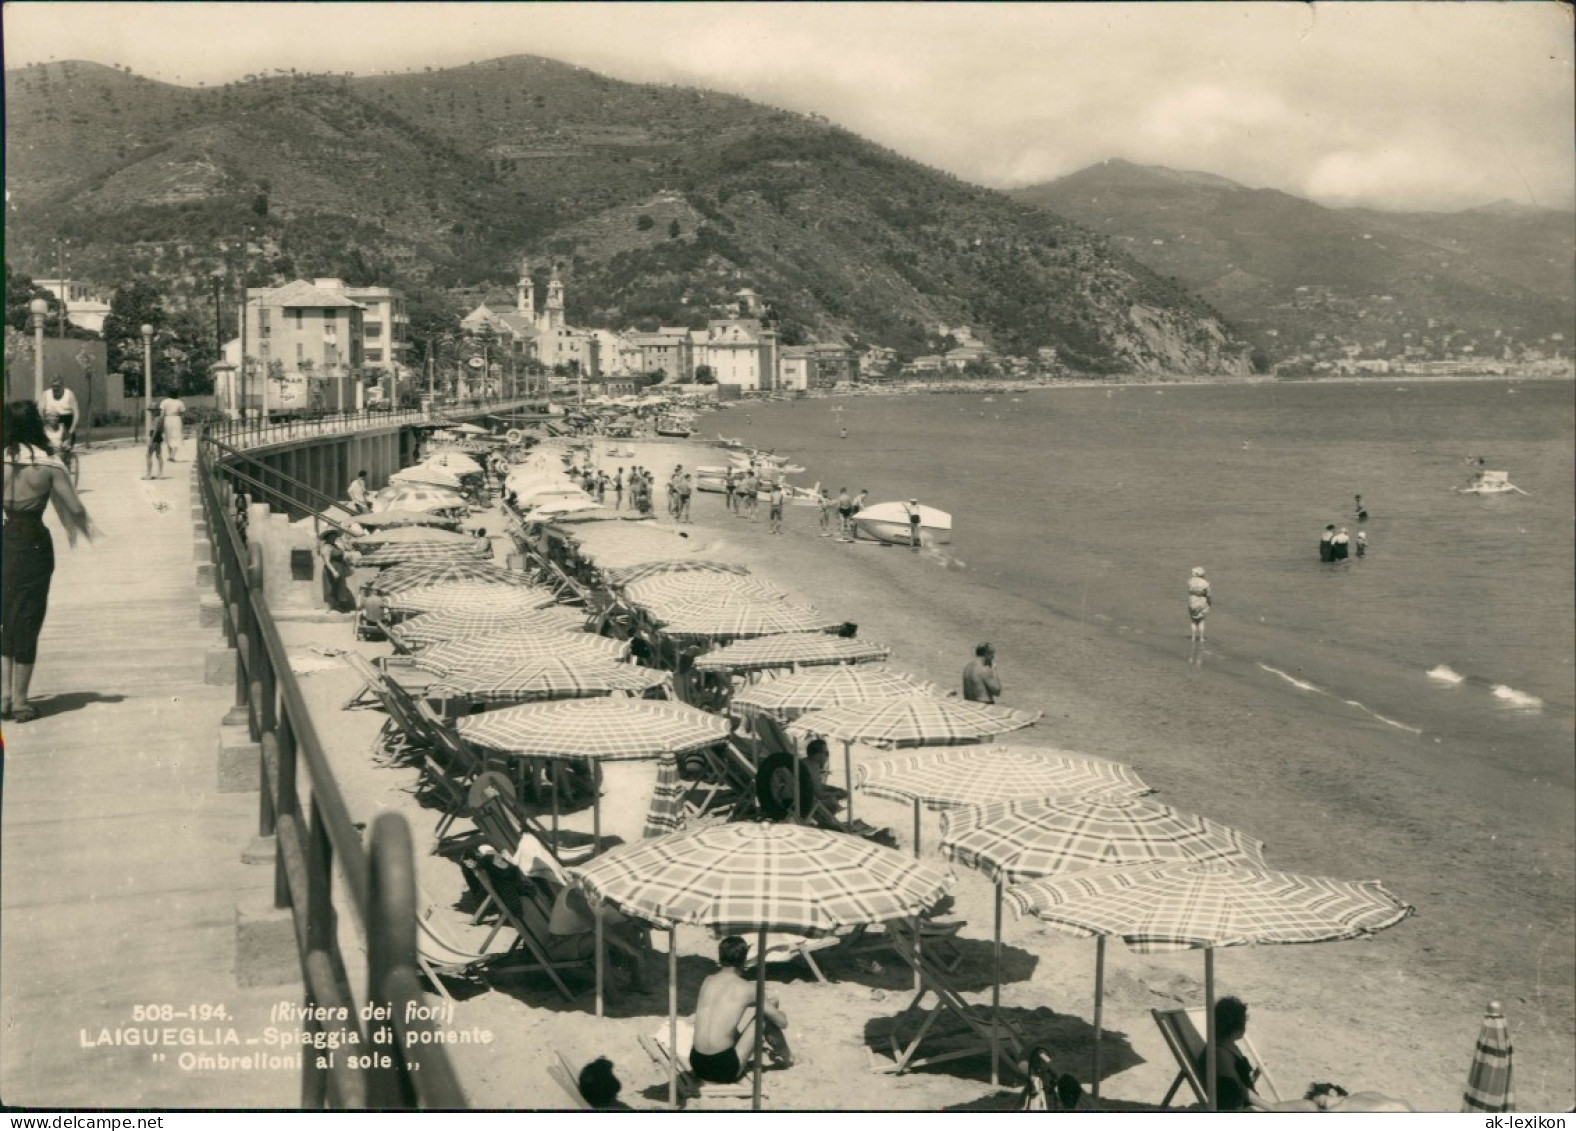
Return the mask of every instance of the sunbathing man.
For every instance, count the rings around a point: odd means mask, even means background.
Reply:
[[[719,1083],[734,1083],[742,1077],[755,1050],[755,987],[746,977],[743,969],[749,953],[748,943],[740,936],[728,936],[718,946],[720,970],[706,978],[700,988],[694,1021],[694,1043],[689,1057],[692,1070],[701,1080]],[[793,1058],[782,1032],[789,1022],[775,999],[767,999],[765,1013],[766,1056],[773,1067],[789,1067]]]

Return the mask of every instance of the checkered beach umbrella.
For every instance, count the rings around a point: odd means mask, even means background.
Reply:
[[[384,598],[387,611],[407,614],[469,609],[488,610],[504,613],[526,610],[539,610],[555,603],[555,594],[544,589],[498,585],[482,580],[447,582],[430,586],[402,590]]]
[[[439,451],[425,459],[420,466],[437,469],[456,475],[481,474],[484,470],[480,463],[464,451],[457,448]]]
[[[829,934],[841,928],[913,916],[936,903],[946,893],[951,877],[933,864],[913,860],[902,853],[853,836],[800,825],[768,823],[727,823],[621,845],[571,872],[579,886],[624,912],[660,925],[691,924],[732,932],[764,929],[813,936]]]
[[[350,516],[350,522],[368,530],[409,527],[437,527],[452,526],[456,520],[452,518],[430,512],[410,510],[389,510],[379,513]]]
[[[1164,862],[1232,860],[1263,868],[1263,843],[1228,826],[1148,800],[1100,795],[1000,801],[951,809],[942,814],[941,851],[946,858],[974,867],[1007,884],[1086,869]]]
[[[584,630],[585,612],[557,606],[544,608],[501,611],[483,608],[450,609],[419,615],[392,627],[389,631],[400,643],[412,649],[477,636],[488,636],[509,631],[546,632]]]
[[[787,632],[834,629],[839,623],[808,606],[794,605],[781,600],[767,602],[729,595],[713,599],[668,603],[652,611],[661,633],[671,637],[732,638],[759,636]]]
[[[397,544],[420,544],[472,546],[481,540],[468,533],[417,526],[402,526],[375,530],[352,538],[351,545],[358,549]]]
[[[730,731],[726,720],[681,703],[625,698],[596,698],[558,701],[497,710],[459,720],[459,730],[468,741],[507,754],[530,757],[618,760],[676,756],[724,741]]]
[[[627,658],[629,643],[576,630],[571,632],[565,631],[534,633],[517,631],[470,638],[434,645],[412,658],[415,666],[442,676],[466,668],[494,667],[511,663],[518,664],[555,657],[571,660],[599,660],[618,661]]]
[[[606,659],[576,659],[552,657],[485,667],[465,667],[452,672],[427,688],[425,693],[428,698],[460,698],[491,703],[514,702],[533,699],[570,699],[606,695],[616,692],[642,693],[656,687],[671,686],[671,673]]]
[[[698,602],[746,600],[771,603],[785,600],[788,594],[768,582],[748,575],[702,571],[653,575],[627,584],[622,588],[625,602],[659,610],[670,606]]]
[[[509,569],[494,562],[466,558],[440,562],[407,562],[382,570],[370,583],[371,589],[383,593],[392,593],[454,582],[483,582],[496,586],[533,588],[534,584],[523,572]]]
[[[1490,1003],[1479,1032],[1463,1100],[1463,1112],[1510,1112],[1515,1110],[1512,1076],[1513,1048],[1500,1003],[1496,1001]]]
[[[410,562],[448,562],[488,558],[493,550],[489,540],[472,538],[469,544],[450,544],[425,541],[387,544],[360,555],[353,564],[359,568],[382,568]]]
[[[1136,797],[1154,792],[1130,767],[1114,762],[1051,750],[1033,750],[995,744],[905,752],[862,764],[858,771],[857,785],[872,795],[944,808],[1032,797],[1096,794]]]
[[[785,724],[805,713],[835,706],[910,695],[924,695],[934,688],[910,675],[874,666],[811,667],[762,681],[733,696],[729,704],[729,712],[743,718],[767,715]]]
[[[758,954],[763,954],[769,930],[820,936],[844,927],[916,916],[944,896],[951,880],[942,870],[861,838],[794,824],[731,823],[708,826],[621,845],[571,872],[575,882],[596,900],[609,902],[626,913],[661,925],[694,924],[729,932],[756,933]],[[756,1047],[763,1047],[765,961],[756,964]],[[670,989],[669,1047],[676,1047],[676,989]],[[677,986],[677,950],[670,936],[670,986]],[[760,1057],[754,1071],[754,1107],[760,1107]],[[670,1076],[670,1096],[676,1099],[676,1076]]]
[[[950,745],[971,742],[1034,724],[1041,712],[1026,712],[980,703],[916,695],[897,699],[876,700],[830,708],[803,715],[788,727],[788,734],[798,736],[814,735],[854,742],[897,745]]]
[[[1349,881],[1274,871],[1240,861],[1211,860],[1096,869],[1034,879],[1007,889],[1006,900],[1019,917],[1030,913],[1061,932],[1082,937],[1118,936],[1138,953],[1165,953],[1207,947],[1308,943],[1360,937],[1393,926],[1414,912],[1375,881]]]
[[[649,578],[695,572],[700,573],[747,575],[748,571],[746,567],[732,563],[703,559],[676,559],[665,561],[654,561],[608,571],[606,578],[609,584],[618,587],[626,587]]]
[[[802,667],[858,663],[886,660],[891,651],[879,644],[820,633],[796,632],[770,635],[726,644],[697,657],[693,665],[697,671],[742,672],[779,667]]]
[[[421,512],[462,508],[466,505],[462,496],[456,491],[437,487],[407,484],[393,484],[377,492],[372,499],[373,513],[407,510]]]

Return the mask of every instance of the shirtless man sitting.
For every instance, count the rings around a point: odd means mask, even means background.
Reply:
[[[722,940],[718,948],[719,971],[706,978],[700,989],[694,1021],[694,1043],[689,1057],[692,1070],[701,1080],[718,1083],[734,1083],[742,1077],[755,1049],[755,986],[745,977],[744,968],[750,950],[747,941],[740,936],[730,936]],[[765,1010],[767,1054],[774,1066],[788,1067],[793,1061],[782,1031],[789,1022],[774,999],[768,999]]]

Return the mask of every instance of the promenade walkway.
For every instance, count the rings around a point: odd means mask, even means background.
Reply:
[[[195,447],[190,440],[161,481],[143,482],[140,447],[88,451],[82,458],[82,497],[103,536],[69,551],[54,519],[57,568],[32,691],[41,718],[27,724],[6,723],[0,875],[0,1103],[39,1107],[291,1107],[299,1101],[299,1073],[290,1065],[255,1067],[258,1053],[280,1058],[290,1050],[268,1045],[269,1012],[281,1002],[299,1002],[300,987],[239,988],[235,976],[236,904],[268,898],[273,868],[244,865],[240,853],[258,827],[256,793],[218,793],[215,755],[219,724],[233,698],[232,687],[204,684],[205,652],[224,643],[219,628],[199,628],[190,485]],[[182,1067],[182,1055],[232,1057],[229,1067]],[[224,1018],[191,1013],[222,1006]]]

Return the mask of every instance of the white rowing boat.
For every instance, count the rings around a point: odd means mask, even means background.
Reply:
[[[1514,492],[1526,494],[1522,489],[1509,482],[1507,471],[1486,471],[1478,474],[1470,484],[1456,488],[1457,492],[1484,495],[1493,495]]]
[[[864,507],[853,516],[852,521],[856,535],[885,543],[905,546],[911,544],[912,516],[917,510],[919,518],[919,536],[922,545],[950,544],[953,518],[949,513],[928,506],[899,502],[886,502]]]

